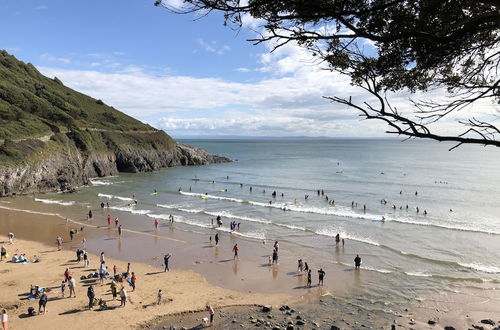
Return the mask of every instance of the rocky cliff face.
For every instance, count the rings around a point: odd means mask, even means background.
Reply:
[[[38,162],[29,164],[22,164],[14,166],[0,166],[0,197],[22,194],[57,191],[70,191],[80,186],[91,184],[90,178],[115,175],[121,172],[147,172],[157,170],[161,168],[184,165],[204,165],[214,163],[230,162],[229,158],[211,155],[205,150],[181,144],[177,144],[173,150],[166,151],[143,150],[135,148],[120,148],[113,152],[99,152],[83,153],[73,150],[64,149]]]

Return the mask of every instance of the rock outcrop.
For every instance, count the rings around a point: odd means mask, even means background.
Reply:
[[[228,158],[212,155],[206,151],[198,148],[182,144],[177,144],[171,151],[166,150],[156,151],[125,147],[117,149],[113,152],[109,151],[84,153],[80,152],[75,148],[63,149],[39,161],[7,166],[0,166],[0,197],[22,194],[57,191],[71,191],[80,186],[91,184],[90,178],[115,175],[121,172],[146,172],[158,170],[165,167],[192,165],[204,165],[214,163],[230,162]]]

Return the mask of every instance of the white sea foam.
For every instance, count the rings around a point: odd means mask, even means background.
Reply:
[[[432,274],[425,273],[421,272],[406,272],[404,273],[410,276],[421,277],[432,277]]]
[[[4,209],[14,211],[23,212],[33,214],[45,215],[50,216],[56,216],[61,218],[63,217],[59,214],[55,213],[42,212],[29,210],[23,209],[13,208],[4,206],[0,206],[1,209]]]
[[[126,207],[114,206],[110,206],[110,209],[118,210],[119,211],[128,212],[134,214],[138,214],[145,215],[150,213],[151,212],[150,210],[146,210],[136,209],[132,207]]]
[[[75,204],[75,202],[73,201],[65,201],[55,200],[45,199],[35,198],[34,200],[38,202],[40,202],[46,204],[56,204],[66,206],[70,206]]]
[[[208,211],[204,211],[205,214],[213,216],[219,216],[234,219],[238,219],[246,221],[259,223],[266,224],[274,224],[270,221],[242,216],[236,215],[235,215],[227,211],[214,212]]]
[[[171,205],[161,204],[157,204],[155,205],[162,208],[171,209],[176,209],[180,206],[176,205]]]
[[[112,182],[99,180],[97,179],[90,179],[90,181],[92,184],[97,186],[102,185],[111,185],[114,183]]]
[[[182,208],[178,208],[179,211],[190,213],[200,213],[204,211],[200,209],[190,209]]]
[[[110,199],[117,199],[125,201],[135,201],[131,198],[125,197],[113,195],[107,194],[98,193],[99,198],[100,197],[104,197]]]
[[[479,271],[487,273],[500,273],[500,268],[495,266],[479,264],[480,263],[464,263],[458,262],[458,263],[460,266]]]
[[[380,243],[379,243],[372,239],[368,237],[360,237],[356,235],[346,233],[342,231],[337,231],[333,229],[329,228],[324,228],[314,231],[316,234],[325,236],[334,237],[338,234],[340,234],[340,237],[351,240],[357,241],[368,244],[376,246],[380,246]]]

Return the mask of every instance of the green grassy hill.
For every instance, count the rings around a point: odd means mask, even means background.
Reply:
[[[0,51],[0,196],[59,190],[63,191],[72,190],[82,185],[89,184],[89,178],[99,176],[115,175],[119,172],[140,172],[157,170],[163,167],[186,165],[198,165],[230,161],[226,158],[210,155],[206,151],[177,143],[167,134],[135,119],[95,99],[67,87],[57,78],[50,79],[39,73],[33,65],[22,62],[4,51]]]
[[[17,139],[47,135],[55,131],[63,131],[76,128],[92,128],[124,131],[135,130],[154,131],[152,127],[141,122],[104,104],[101,100],[97,100],[68,88],[57,78],[51,79],[44,76],[31,64],[27,64],[18,60],[4,51],[0,51],[0,139]]]

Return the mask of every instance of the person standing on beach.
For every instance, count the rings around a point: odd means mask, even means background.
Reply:
[[[72,241],[74,237],[74,232],[72,228],[69,233],[70,237],[71,242]]]
[[[279,249],[279,245],[278,241],[275,241],[274,246],[273,246],[276,251],[277,253]]]
[[[215,244],[217,247],[219,240],[219,236],[217,232],[215,235]]]
[[[66,268],[65,272],[64,273],[65,281],[69,281],[70,275],[71,277],[71,273],[69,269],[70,268]]]
[[[82,240],[82,244],[84,251],[86,248],[86,239],[84,236]]]
[[[56,244],[59,252],[62,248],[62,238],[59,236],[57,236],[56,239]]]
[[[76,283],[74,278],[71,277],[73,276],[69,276],[68,281],[69,281],[68,285],[70,292],[69,291],[69,296],[70,298],[73,293],[74,298],[76,298],[75,287],[76,287]]]
[[[157,219],[154,220],[155,229],[158,229],[158,225],[159,223]]]
[[[65,296],[65,291],[66,285],[65,281],[62,281],[61,284],[60,288],[61,290],[62,298],[66,297]]]
[[[171,254],[168,254],[164,255],[164,272],[170,271],[169,270],[169,260],[171,256]]]
[[[101,252],[100,257],[100,261],[101,263],[105,262],[105,257],[104,252]]]
[[[163,294],[162,289],[159,289],[157,295],[157,305],[160,305],[162,302]]]
[[[88,288],[87,292],[87,296],[89,300],[88,309],[91,310],[93,309],[93,303],[95,296],[94,288],[91,284]]]
[[[0,251],[0,261],[3,261],[4,258],[7,258],[7,252],[6,248],[2,245]]]
[[[85,250],[83,256],[84,268],[89,267],[89,259],[88,255],[86,251]]]
[[[324,275],[325,277],[325,272],[321,267],[319,271],[318,269],[319,279],[319,284],[317,285],[321,286],[323,285]]]
[[[239,250],[239,249],[237,244],[236,243],[233,247],[232,251],[234,252],[234,258],[233,258],[234,260],[238,259],[239,260],[238,254]]]
[[[8,317],[7,313],[5,309],[3,309],[2,312],[1,321],[2,319],[2,326],[3,330],[7,330],[8,328]]]
[[[307,272],[307,282],[306,287],[310,288],[311,287],[312,279],[311,271],[310,268]]]
[[[128,261],[127,266],[126,277],[128,277],[131,273],[131,263],[129,262]]]
[[[102,261],[100,267],[99,274],[100,284],[102,285],[104,284],[104,280],[106,276],[106,266],[104,261]]]
[[[114,300],[116,299],[118,294],[117,285],[116,281],[113,280],[110,285],[113,299]]]
[[[136,280],[137,280],[136,276],[134,272],[132,272],[131,278],[130,282],[132,287],[132,292],[134,292],[136,287]]]
[[[355,265],[355,269],[359,269],[360,268],[361,260],[360,256],[358,254],[354,259]]]
[[[92,212],[93,211],[89,210],[88,215],[88,219],[91,220],[93,216]]]
[[[215,313],[214,310],[211,305],[207,304],[206,306],[206,310],[209,311],[210,319],[210,326],[213,326],[214,322],[214,317]]]
[[[297,272],[299,273],[303,272],[303,261],[304,260],[300,259],[298,261],[298,267]]]
[[[121,238],[122,230],[122,225],[119,225],[118,228],[118,236],[120,236]]]
[[[119,293],[120,294],[120,298],[121,302],[120,307],[125,307],[127,299],[127,293],[124,287],[122,286]]]
[[[115,221],[115,228],[118,226],[119,222],[119,218],[117,218],[119,217],[115,218],[114,223]]]
[[[107,219],[108,227],[110,226],[111,222],[111,217],[108,213]]]
[[[11,232],[10,231],[8,235],[9,243],[12,244],[13,244],[14,234]]]
[[[272,260],[272,264],[277,264],[278,262],[278,253],[276,249],[273,249]]]
[[[39,302],[39,314],[42,314],[42,307],[43,309],[43,314],[44,314],[48,311],[46,307],[46,306],[48,299],[48,298],[45,292],[44,291],[40,297]]]

